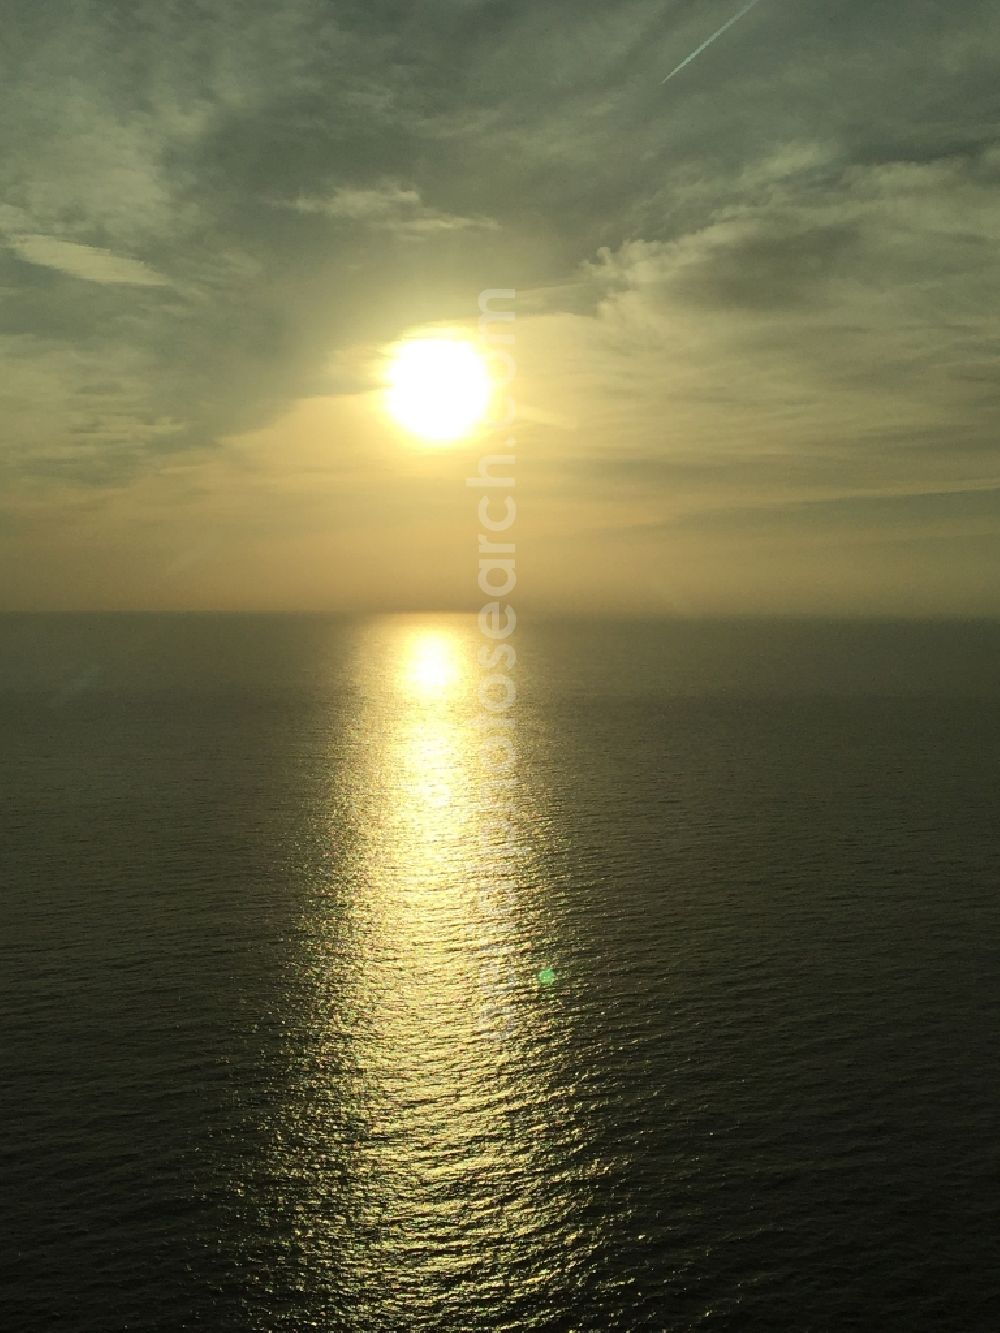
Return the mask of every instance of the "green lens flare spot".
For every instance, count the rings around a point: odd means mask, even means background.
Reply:
[[[538,974],[538,980],[540,985],[544,987],[550,987],[555,983],[556,977],[556,972],[551,968],[547,967],[540,970]]]

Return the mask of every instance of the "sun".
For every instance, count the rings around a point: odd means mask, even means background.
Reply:
[[[387,410],[396,423],[422,440],[433,442],[452,442],[468,434],[486,415],[492,392],[490,376],[484,359],[470,342],[451,337],[432,337],[404,341],[394,349],[388,368],[385,396]]]

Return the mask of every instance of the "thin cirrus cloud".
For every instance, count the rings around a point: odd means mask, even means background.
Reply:
[[[418,190],[395,184],[387,184],[374,187],[340,187],[328,196],[300,196],[286,206],[300,213],[324,216],[336,222],[355,224],[405,237],[417,238],[441,233],[471,231],[497,231],[500,225],[492,218],[475,216],[464,216],[434,209],[424,203]]]
[[[72,277],[99,284],[144,287],[163,287],[169,285],[168,279],[141,261],[117,255],[98,247],[62,240],[43,234],[23,234],[9,237],[7,243],[17,257],[28,263],[58,271]]]

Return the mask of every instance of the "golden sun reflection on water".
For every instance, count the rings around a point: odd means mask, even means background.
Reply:
[[[402,680],[410,689],[410,694],[422,698],[441,698],[450,692],[457,693],[460,684],[467,686],[469,680],[462,681],[463,668],[467,668],[468,664],[462,652],[463,643],[455,634],[439,629],[423,629],[415,631],[403,644],[402,655],[404,665]]]
[[[483,1303],[519,1298],[517,1283],[552,1284],[561,1258],[550,1239],[560,1230],[560,1191],[546,1154],[556,1143],[546,1125],[552,1091],[531,1049],[539,1039],[538,986],[533,984],[532,910],[523,911],[523,891],[535,875],[530,856],[532,809],[516,792],[512,820],[519,825],[523,854],[514,863],[496,864],[486,830],[497,799],[480,762],[475,622],[451,619],[431,622],[380,621],[368,627],[358,646],[357,675],[363,703],[356,734],[364,738],[343,775],[340,808],[350,830],[333,909],[319,922],[312,971],[317,993],[313,1033],[315,1084],[298,1165],[313,1215],[327,1219],[327,1228],[307,1237],[310,1261],[323,1274],[333,1326],[354,1330],[476,1328]],[[483,1031],[486,976],[515,979],[504,1031]],[[488,884],[504,888],[502,911],[482,890]]]

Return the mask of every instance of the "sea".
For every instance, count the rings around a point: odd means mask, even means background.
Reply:
[[[733,1333],[988,1333],[1000,1326],[998,1136],[1000,625],[989,623],[803,619],[575,621],[522,616],[508,638],[492,638],[474,616],[64,615],[0,616],[0,1329],[10,1333],[307,1333],[570,1333],[594,1330]]]

